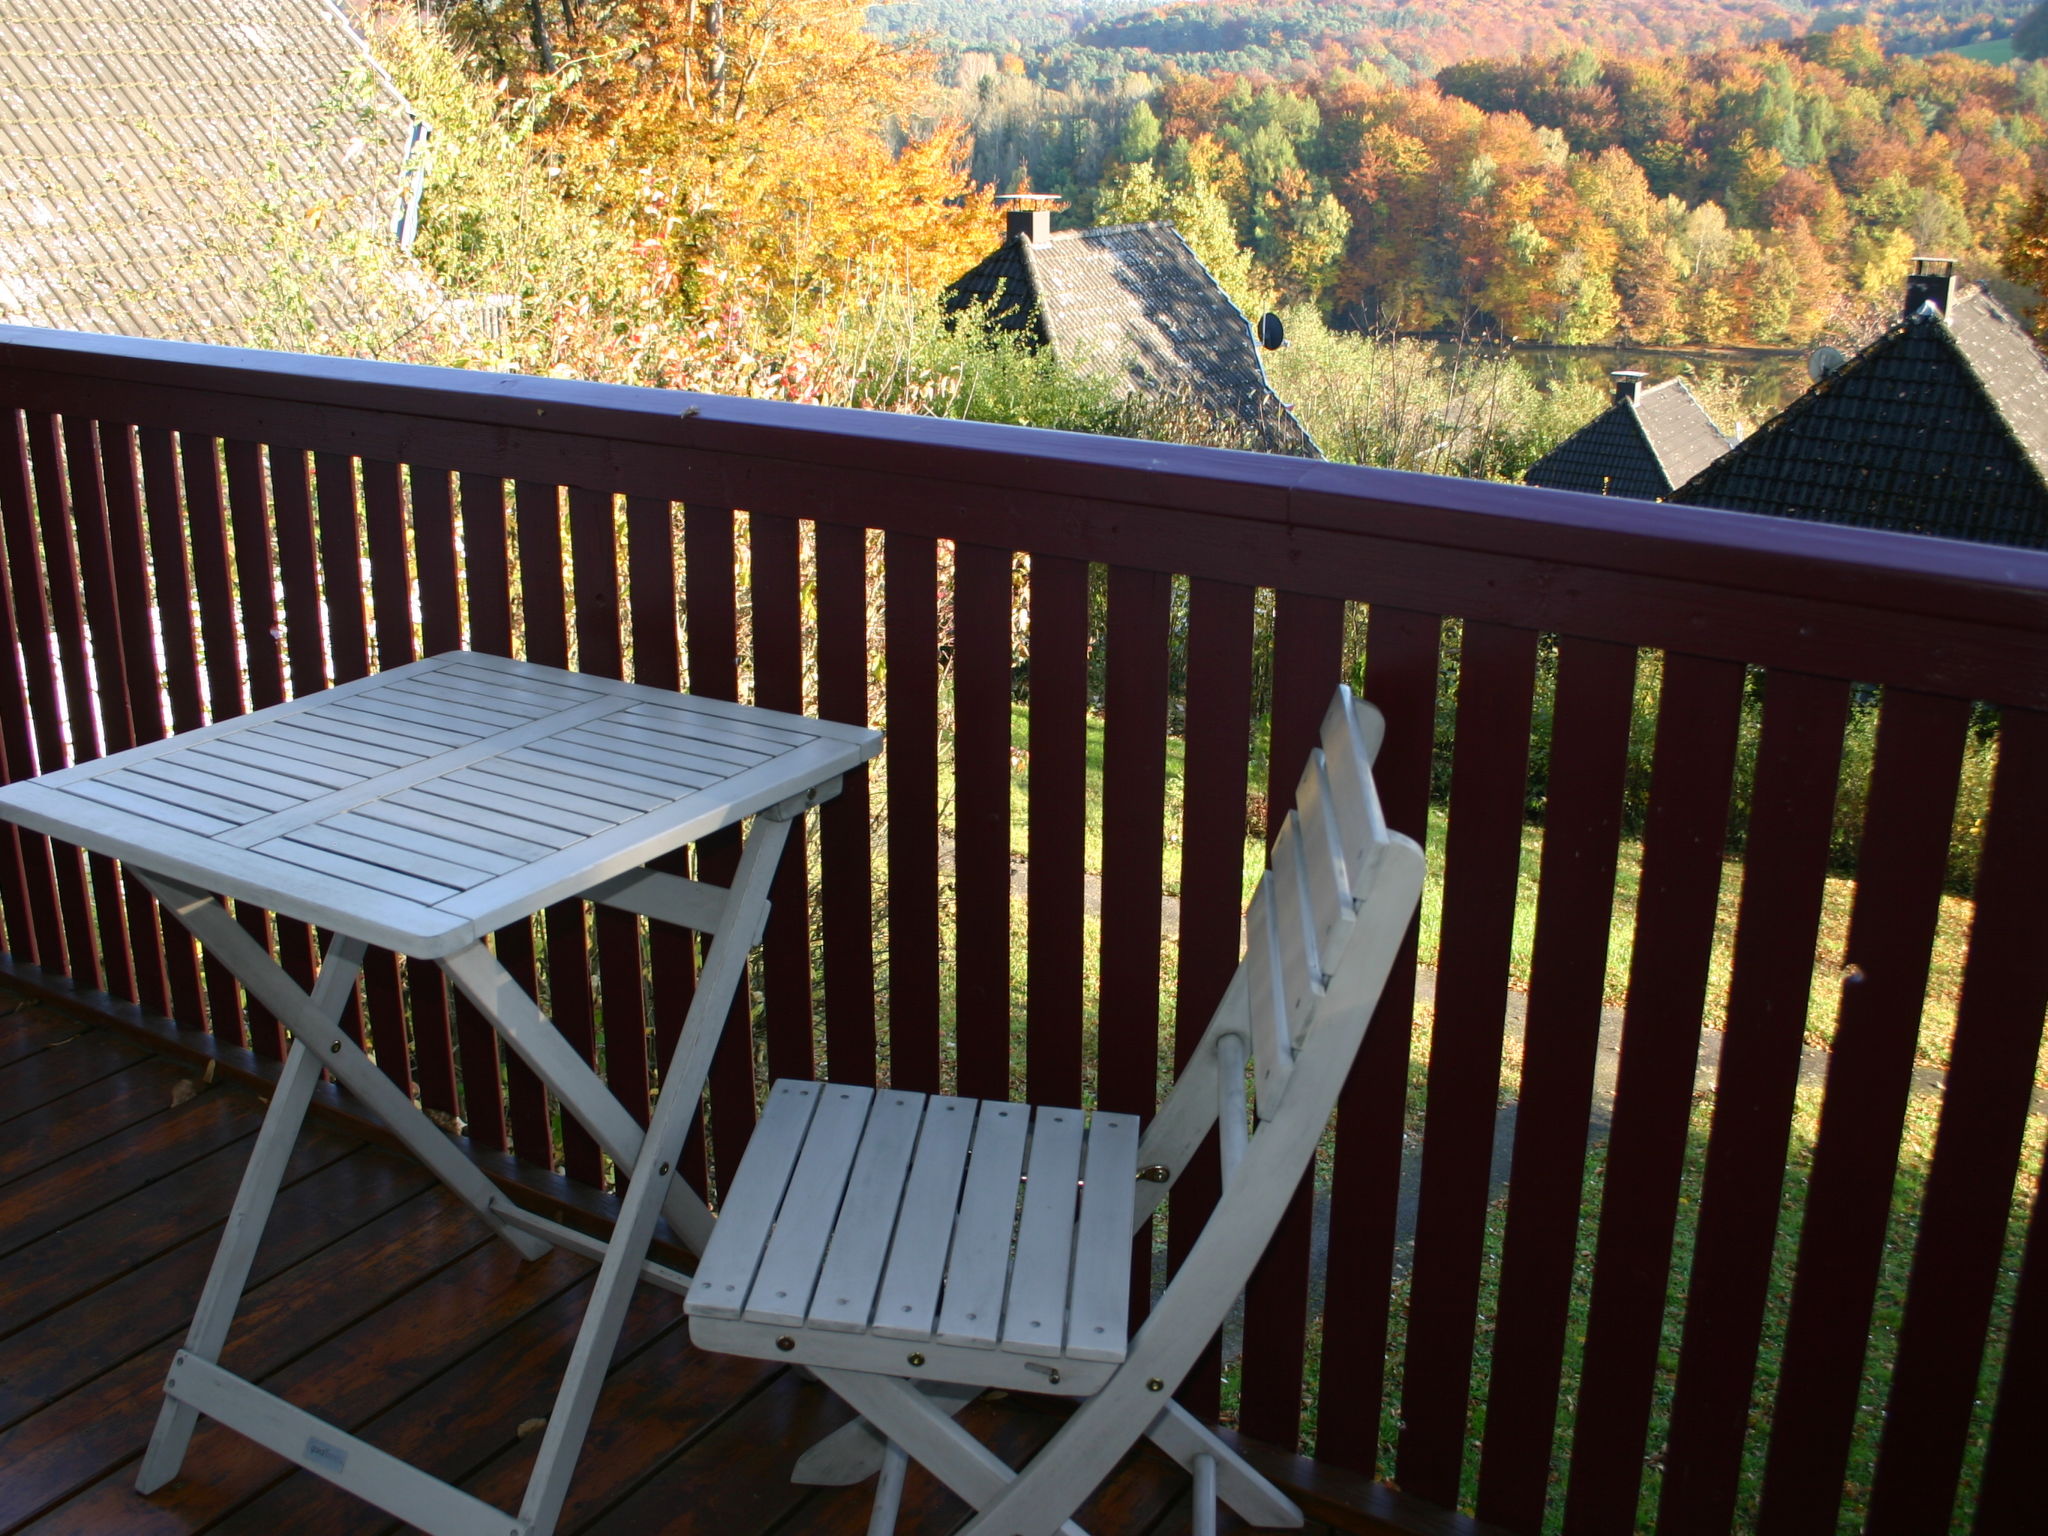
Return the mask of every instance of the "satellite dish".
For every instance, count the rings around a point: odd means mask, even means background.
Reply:
[[[1840,349],[1830,346],[1822,346],[1810,354],[1807,365],[1809,376],[1814,383],[1820,382],[1846,365],[1847,357]]]
[[[1277,350],[1285,344],[1285,332],[1283,323],[1278,315],[1269,312],[1262,317],[1258,325],[1258,339],[1262,347],[1268,350]]]

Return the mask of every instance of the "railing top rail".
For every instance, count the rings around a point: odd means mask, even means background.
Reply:
[[[2048,708],[2048,553],[1486,482],[1117,438],[632,387],[0,325],[0,401],[19,408],[84,411],[106,419],[603,489],[768,507],[1097,560],[1118,561],[1716,654]]]

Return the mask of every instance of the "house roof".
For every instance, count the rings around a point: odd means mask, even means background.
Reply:
[[[1627,386],[1609,409],[1559,444],[1527,471],[1526,484],[1650,500],[1663,499],[1732,446],[1682,380],[1674,379],[1636,393]]]
[[[1320,458],[1319,450],[1268,382],[1249,322],[1170,223],[1155,222],[1055,232],[1036,241],[1018,234],[950,286],[947,301],[950,309],[987,301],[994,325],[1029,336],[1077,370],[1117,379],[1131,390],[1184,392],[1202,414],[1242,426],[1253,444],[1268,451]]]
[[[347,283],[302,250],[301,230],[342,221],[370,232],[388,229],[401,201],[399,174],[413,120],[405,103],[374,69],[336,0],[0,0],[0,321],[191,340],[247,342],[263,284],[288,273],[289,301],[339,321],[356,301]]]
[[[2016,321],[1981,289],[1971,289],[1949,303],[1946,316],[1930,305],[1899,321],[1725,457],[1708,466],[1672,496],[1672,501],[1979,541],[2048,548],[2048,363]]]

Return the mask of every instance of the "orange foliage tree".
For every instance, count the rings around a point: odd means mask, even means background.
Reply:
[[[929,290],[965,270],[995,242],[997,226],[988,189],[975,189],[967,173],[969,143],[959,122],[917,117],[931,83],[929,55],[867,34],[861,0],[620,0],[601,6],[561,7],[565,17],[546,37],[553,70],[543,70],[536,28],[534,53],[518,57],[516,25],[530,8],[470,0],[476,35],[496,11],[500,49],[534,103],[542,148],[557,157],[566,190],[604,217],[624,222],[664,252],[686,309],[703,310],[716,290],[742,292],[778,328],[854,294],[885,286]]]

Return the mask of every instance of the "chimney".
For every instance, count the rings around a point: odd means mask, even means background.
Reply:
[[[1926,304],[1932,303],[1938,314],[1945,316],[1949,307],[1955,262],[1952,257],[1914,257],[1912,270],[1907,279],[1903,314],[1908,318],[1916,317]]]
[[[1614,370],[1609,375],[1615,382],[1615,398],[1617,402],[1634,403],[1639,400],[1643,382],[1647,376],[1645,372],[1633,370]]]
[[[1047,243],[1051,233],[1051,210],[1045,206],[1025,207],[1012,206],[1006,214],[1007,235],[1012,238],[1021,238],[1035,245]]]

